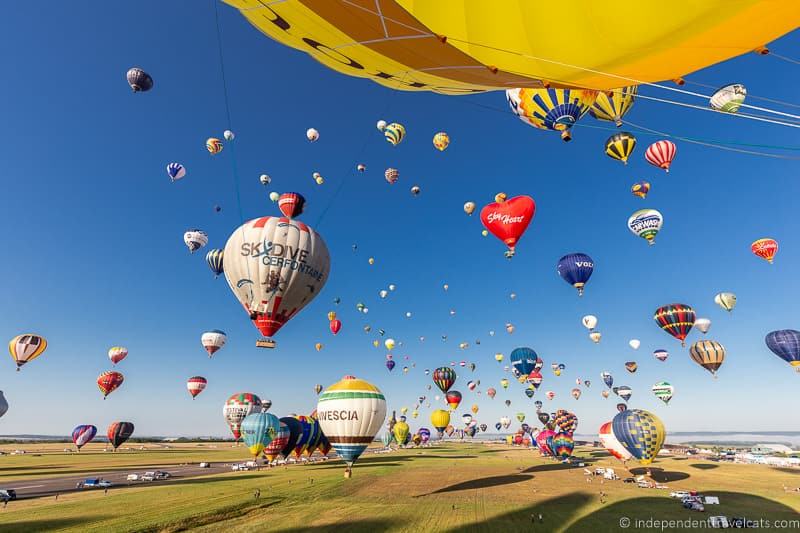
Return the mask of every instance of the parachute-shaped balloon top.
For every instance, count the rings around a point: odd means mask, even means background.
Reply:
[[[599,120],[614,122],[617,127],[622,127],[622,119],[627,112],[633,107],[638,90],[638,86],[634,85],[616,89],[606,92],[599,92],[596,99],[589,112],[592,117]]]
[[[127,81],[133,92],[146,92],[153,88],[154,83],[152,77],[142,69],[138,67],[133,67],[128,70],[126,75]]]
[[[695,323],[696,317],[694,310],[690,306],[680,303],[676,303],[659,307],[654,314],[654,319],[660,328],[680,341],[685,347],[685,339]]]
[[[605,147],[605,153],[613,159],[619,160],[626,164],[636,145],[636,139],[633,134],[626,132],[620,132],[611,136],[606,140]]]
[[[590,108],[594,103],[598,93],[594,90],[549,88],[534,89],[519,88],[506,90],[506,97],[512,112],[524,122],[536,128],[561,132],[561,139],[568,142],[571,138],[570,129]]]

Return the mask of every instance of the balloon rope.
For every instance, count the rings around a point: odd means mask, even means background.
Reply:
[[[777,58],[786,62],[788,62],[796,65],[800,65],[800,60],[798,60],[785,56],[777,54],[773,52],[770,52],[769,56]]]

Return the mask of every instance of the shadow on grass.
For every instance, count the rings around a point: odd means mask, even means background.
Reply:
[[[800,469],[798,468],[782,467],[774,467],[771,469],[786,473],[796,474],[794,475],[800,474]]]
[[[513,474],[511,475],[495,476],[470,480],[441,488],[426,494],[422,494],[414,497],[422,497],[427,495],[454,492],[465,490],[480,489],[506,485],[523,482],[533,478],[535,476],[523,474]]]
[[[696,469],[703,470],[712,470],[720,467],[716,464],[700,463],[696,463],[694,464],[690,464],[689,466]]]
[[[629,469],[629,471],[632,475],[637,476],[641,475],[648,476],[654,481],[662,483],[684,480],[690,478],[690,474],[684,472],[670,471],[666,471],[660,468],[650,467],[638,467]]]
[[[26,520],[12,523],[6,523],[0,528],[4,532],[21,532],[28,533],[36,531],[50,531],[73,527],[77,527],[93,521],[102,520],[110,517],[99,515],[88,515],[74,518]]]
[[[547,472],[551,471],[572,470],[581,469],[574,464],[558,463],[546,463],[541,465],[531,466],[521,471],[524,473]]]
[[[606,457],[611,457],[610,453],[603,451],[596,451],[594,452],[590,452],[589,456],[601,458]]]
[[[380,467],[394,467],[401,466],[401,462],[363,462],[359,460],[353,467],[355,471],[362,469]],[[307,470],[345,469],[345,465],[341,464],[333,464],[322,466],[311,467]]]
[[[499,531],[562,531],[565,524],[572,520],[594,496],[585,493],[580,492],[546,500],[496,516],[482,522],[476,522],[445,530],[448,533],[470,533],[478,531],[484,531],[488,533],[495,533]],[[542,517],[541,522],[538,516]]]
[[[362,520],[352,520],[342,521],[331,524],[315,526],[306,526],[294,528],[288,528],[276,530],[279,533],[325,532],[373,532],[395,530],[402,526],[404,522],[394,519],[390,520],[386,519],[366,519]]]

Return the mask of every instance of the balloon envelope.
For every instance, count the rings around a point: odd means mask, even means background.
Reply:
[[[612,422],[613,434],[628,452],[643,465],[648,465],[655,459],[665,440],[666,432],[662,421],[655,415],[647,411],[636,409],[624,411],[616,415]]]

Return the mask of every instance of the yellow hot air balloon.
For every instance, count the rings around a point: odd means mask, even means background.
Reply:
[[[727,311],[731,312],[735,306],[737,302],[737,298],[735,294],[730,292],[723,292],[717,294],[714,299],[715,303]]]
[[[370,79],[392,89],[460,94],[517,87],[540,87],[549,82],[542,75],[562,86],[589,87],[605,90],[616,88],[627,79],[648,82],[672,80],[736,56],[753,51],[800,26],[800,14],[794,1],[673,0],[667,4],[647,1],[631,6],[568,5],[567,11],[549,10],[541,3],[528,0],[499,0],[492,2],[385,0],[378,2],[354,2],[345,0],[262,2],[251,0],[224,0],[269,38],[308,54],[327,67],[347,75]],[[605,30],[612,38],[600,38]]]
[[[433,143],[435,147],[440,151],[444,151],[449,145],[450,141],[449,135],[445,132],[439,132],[434,135],[433,139]]]
[[[46,350],[48,343],[45,338],[34,334],[24,334],[14,337],[9,343],[9,351],[17,366],[17,372],[21,367],[39,356]]]
[[[624,87],[605,92],[600,92],[597,97],[589,112],[592,117],[599,120],[614,122],[617,127],[621,127],[622,123],[622,118],[633,106],[638,89],[636,85]]]
[[[396,343],[394,339],[393,338],[389,338],[385,340],[384,344],[386,349],[390,351],[392,351],[395,347]]]
[[[528,89],[508,89],[506,93],[507,99],[512,111],[516,115],[524,122],[536,128],[561,132],[561,138],[565,141],[571,140],[570,129],[591,107],[597,96],[597,91],[581,89],[558,89],[554,88]]]
[[[504,378],[502,378],[500,382],[501,386],[505,389],[507,389],[509,384],[509,383],[508,379]]]
[[[409,425],[405,422],[401,420],[395,423],[392,429],[393,434],[398,445],[403,445],[409,433],[410,429]]]
[[[615,134],[608,138],[605,144],[605,153],[610,157],[614,159],[619,160],[626,164],[629,157],[633,151],[636,145],[636,138],[630,132],[621,132]]]
[[[412,417],[415,418],[417,418],[419,414],[418,410],[414,410],[412,413]]]
[[[395,146],[401,142],[402,142],[406,132],[404,126],[398,123],[391,123],[383,130],[386,141]]]
[[[479,410],[479,406],[477,404],[473,404],[471,407],[471,412],[476,415]]]
[[[374,341],[373,339],[373,346],[377,348],[380,344],[379,340],[375,339]]]
[[[337,315],[335,311],[330,311],[327,316],[328,316],[328,320],[331,321],[335,320]]]
[[[401,411],[401,414],[405,415],[407,413],[408,409],[408,407],[402,407],[400,411]]]
[[[495,359],[498,363],[503,361],[504,357],[505,356],[501,353],[496,353],[494,357]]]
[[[445,428],[449,425],[450,421],[450,412],[446,410],[438,409],[432,412],[430,417],[431,423],[438,432],[440,438],[442,438]]]
[[[315,346],[316,351],[321,351],[322,347],[323,349],[323,344],[321,343],[316,343]]]

